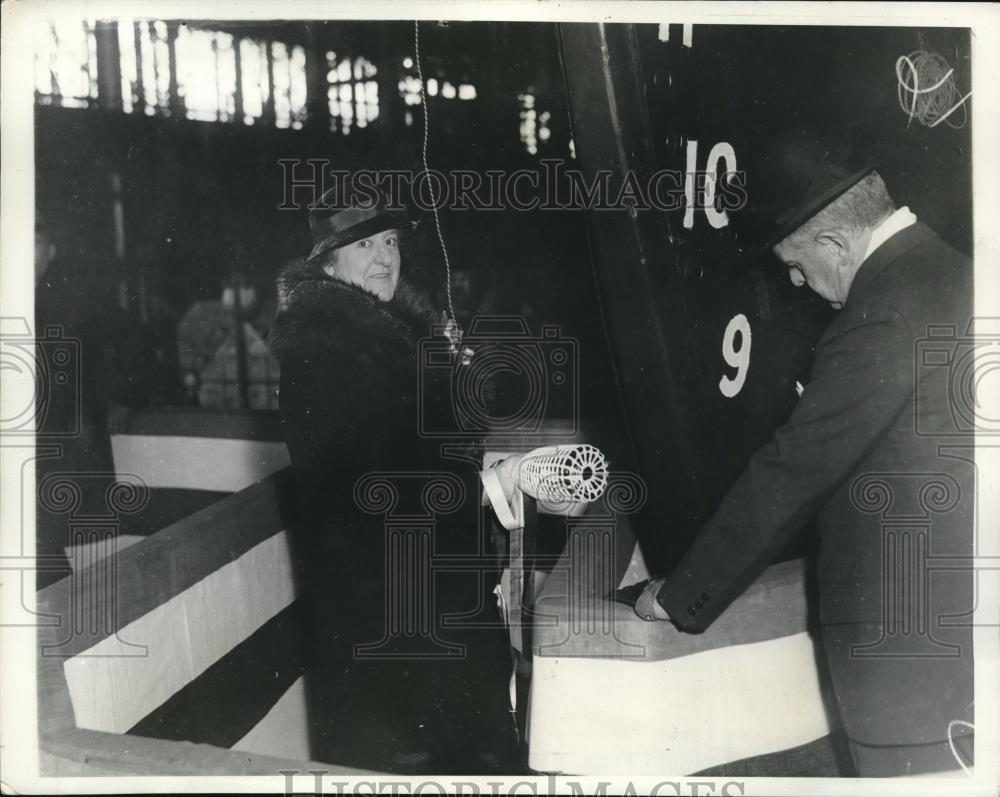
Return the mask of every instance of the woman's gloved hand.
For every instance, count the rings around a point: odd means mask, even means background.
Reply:
[[[524,455],[516,454],[507,457],[494,463],[491,467],[495,471],[503,490],[506,501],[510,504],[513,499],[515,489],[518,483],[518,473]]]

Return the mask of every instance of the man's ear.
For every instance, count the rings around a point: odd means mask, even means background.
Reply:
[[[845,234],[839,230],[833,230],[823,231],[815,237],[815,241],[822,246],[828,247],[828,251],[837,258],[838,262],[845,263],[849,260],[850,250],[850,242]]]

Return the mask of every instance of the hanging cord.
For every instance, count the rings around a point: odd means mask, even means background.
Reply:
[[[417,74],[420,84],[420,92],[423,116],[422,164],[425,172],[428,176],[436,231],[444,259],[446,275],[446,294],[449,319],[457,325],[457,321],[454,311],[452,299],[452,284],[450,260],[441,227],[436,194],[433,183],[429,178],[430,174],[428,158],[429,110],[421,64],[419,24],[419,20],[414,20],[414,49]]]
[[[953,76],[954,70],[941,55],[920,50],[900,57],[896,61],[897,93],[901,109],[908,114],[907,128],[914,118],[924,125],[932,128],[947,120],[960,106],[964,110],[961,122],[947,121],[948,125],[956,129],[964,127],[968,120],[968,112],[964,104],[971,95],[971,90],[961,99]]]

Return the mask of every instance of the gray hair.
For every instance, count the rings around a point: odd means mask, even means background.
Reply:
[[[877,172],[873,171],[787,236],[785,242],[797,246],[807,243],[823,232],[831,230],[840,230],[852,233],[875,227],[878,223],[895,210],[895,205],[882,178]]]

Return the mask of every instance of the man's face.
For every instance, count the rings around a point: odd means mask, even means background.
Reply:
[[[773,252],[789,267],[789,278],[796,287],[806,285],[836,309],[840,309],[846,301],[853,276],[853,270],[848,268],[845,259],[846,253],[833,242],[824,240],[814,240],[798,244],[793,243],[786,239],[775,246]]]
[[[324,268],[329,274],[345,282],[359,287],[377,296],[383,301],[388,301],[393,298],[398,284],[401,264],[397,231],[388,230],[337,249],[334,263]]]

